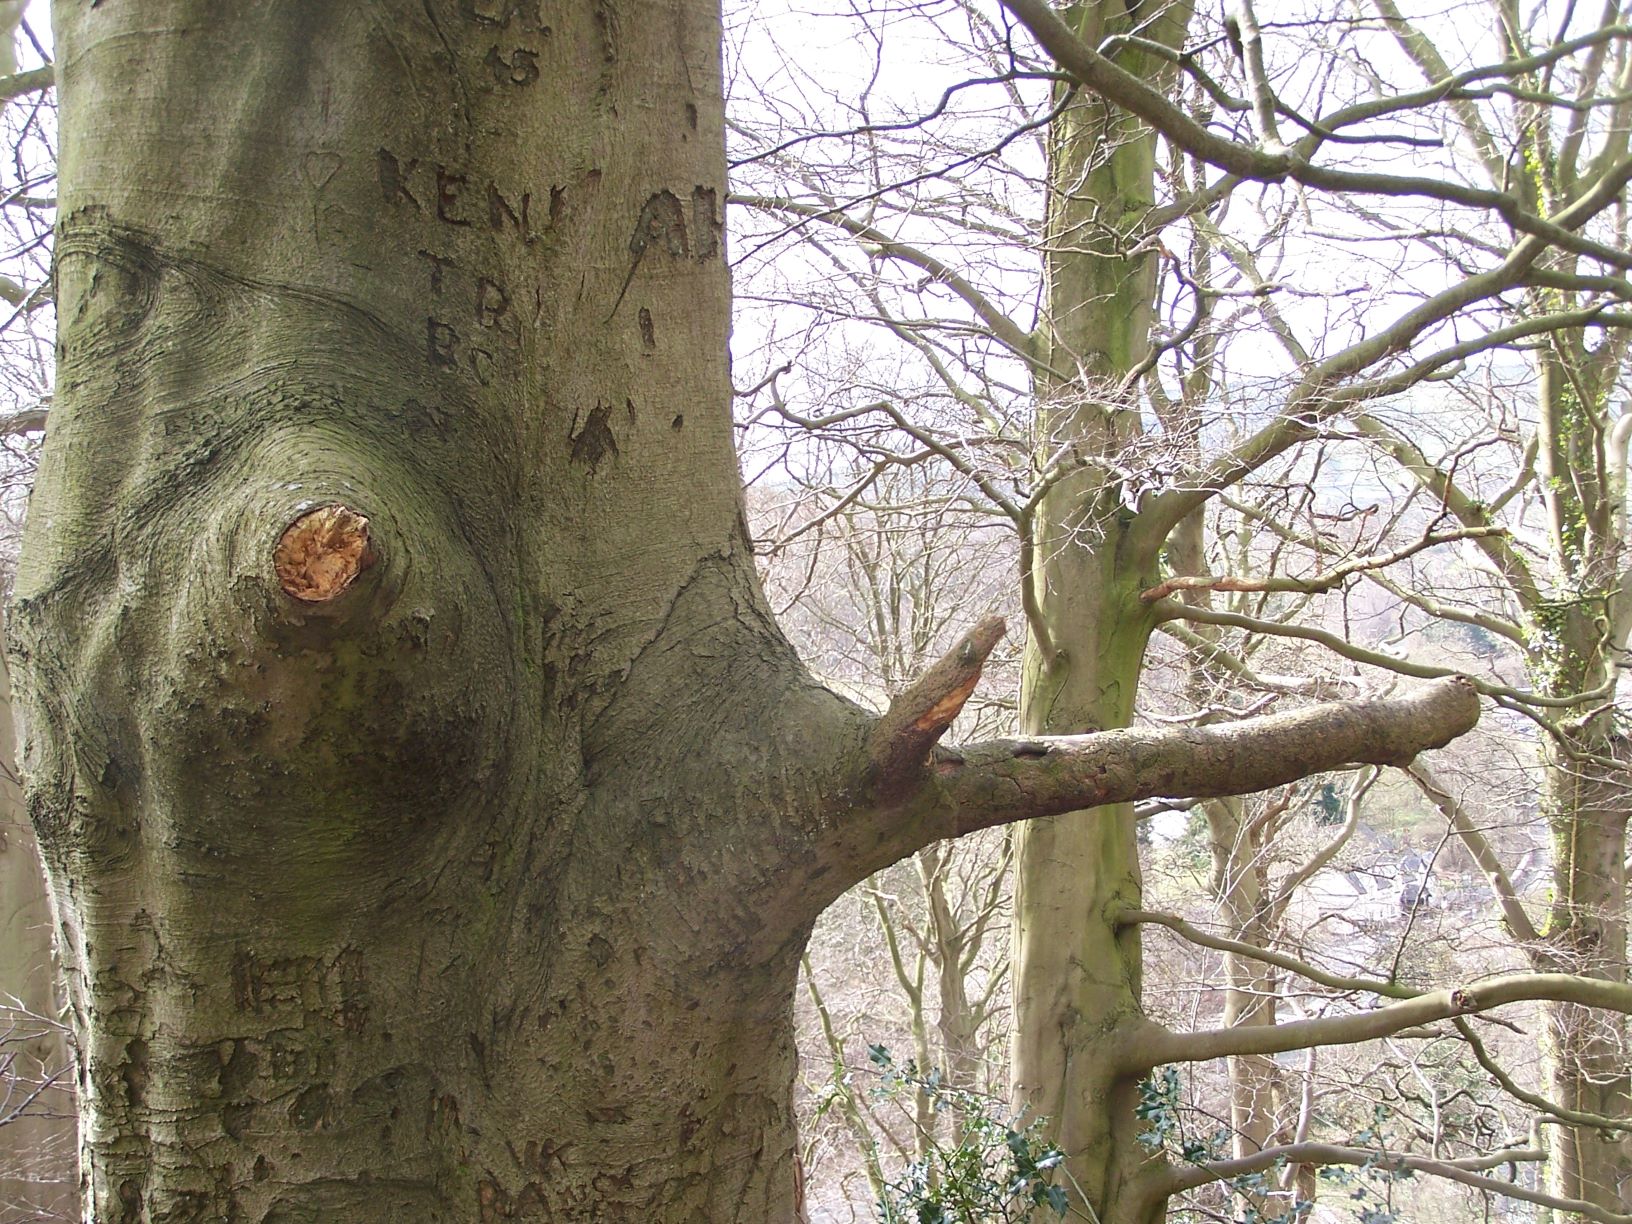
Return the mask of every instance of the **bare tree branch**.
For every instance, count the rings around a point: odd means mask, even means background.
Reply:
[[[1534,945],[1539,936],[1502,864],[1467,812],[1421,761],[1410,764],[1404,771],[1421,791],[1442,813],[1486,878],[1512,937],[1524,945]]]
[[[1177,1032],[1142,1018],[1133,1021],[1124,1035],[1125,1058],[1131,1070],[1173,1063],[1200,1062],[1230,1056],[1280,1053],[1317,1046],[1344,1045],[1382,1038],[1441,1020],[1475,1014],[1517,1002],[1566,1002],[1632,1016],[1632,985],[1566,974],[1516,974],[1488,979],[1470,986],[1437,990],[1374,1009],[1343,1015],[1326,1016],[1278,1025]]]
[[[1335,990],[1366,993],[1403,1000],[1420,997],[1424,992],[1379,978],[1365,978],[1334,974],[1292,956],[1242,941],[1214,935],[1195,926],[1180,916],[1155,911],[1131,910],[1119,915],[1119,925],[1158,925],[1169,929],[1195,945],[1269,964]]]
[[[1624,162],[1608,169],[1593,190],[1576,202],[1584,206],[1546,220],[1531,212],[1512,193],[1475,188],[1444,179],[1339,170],[1311,165],[1308,159],[1325,138],[1318,130],[1289,150],[1265,150],[1231,141],[1191,118],[1178,104],[1085,44],[1043,0],[1002,0],[1003,6],[1026,27],[1055,61],[1085,87],[1138,117],[1187,154],[1247,180],[1270,183],[1291,181],[1322,190],[1389,196],[1420,196],[1494,212],[1512,227],[1550,246],[1587,254],[1613,266],[1632,269],[1632,254],[1582,237],[1573,230],[1611,201],[1632,174],[1632,164]],[[1325,121],[1331,128],[1387,112],[1357,107]],[[1450,89],[1428,89],[1430,102]]]
[[[1419,447],[1396,433],[1375,417],[1363,413],[1351,419],[1352,426],[1396,461],[1428,492],[1434,496],[1459,521],[1468,526],[1489,526],[1489,512],[1483,505],[1467,495],[1448,475],[1428,460]],[[1511,585],[1522,606],[1533,609],[1540,601],[1540,592],[1528,565],[1504,535],[1481,537],[1478,545],[1505,580]]]
[[[1603,700],[1612,692],[1615,682],[1614,676],[1595,690],[1560,696],[1551,696],[1498,684],[1462,674],[1452,669],[1418,663],[1355,645],[1334,633],[1300,624],[1267,620],[1234,613],[1186,605],[1170,599],[1156,605],[1163,619],[1177,619],[1314,642],[1345,658],[1419,679],[1441,679],[1460,677],[1481,694],[1529,706],[1552,708],[1572,708]]]
[[[1509,1162],[1545,1160],[1546,1154],[1538,1149],[1511,1149],[1468,1160],[1446,1160],[1320,1143],[1304,1143],[1272,1147],[1239,1159],[1203,1163],[1173,1169],[1166,1182],[1175,1193],[1215,1182],[1275,1168],[1284,1163],[1322,1165],[1356,1165],[1388,1170],[1409,1170],[1454,1181],[1486,1193],[1533,1203],[1607,1224],[1632,1224],[1632,1215],[1615,1212],[1582,1200],[1568,1199],[1533,1190],[1516,1183],[1479,1174],[1472,1169],[1496,1167]]]
[[[0,78],[0,102],[9,102],[29,94],[51,88],[55,83],[55,70],[53,65],[48,64],[40,67]]]
[[[1204,575],[1178,575],[1142,592],[1139,597],[1143,603],[1154,603],[1180,590],[1215,590],[1237,592],[1273,592],[1315,594],[1327,592],[1359,573],[1388,567],[1434,546],[1454,541],[1504,533],[1500,527],[1476,527],[1447,532],[1429,532],[1420,539],[1389,553],[1359,558],[1346,562],[1324,574],[1308,578],[1297,578],[1276,576],[1260,578]]]
[[[1480,1065],[1504,1092],[1544,1114],[1567,1124],[1611,1131],[1632,1132],[1632,1119],[1616,1118],[1569,1109],[1519,1086],[1495,1060],[1467,1020],[1459,1017],[1452,1022]]]
[[[787,213],[820,221],[838,228],[874,248],[881,254],[919,268],[958,296],[1005,346],[1029,362],[1037,360],[1034,338],[1023,330],[961,274],[930,253],[891,237],[875,227],[852,218],[839,209],[768,197],[733,193],[728,198],[729,202],[766,211]]]

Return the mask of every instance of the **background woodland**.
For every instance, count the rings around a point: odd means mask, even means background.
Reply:
[[[1380,1009],[1426,992],[1527,971],[1626,982],[1627,710],[1619,687],[1632,620],[1626,511],[1632,31],[1621,5],[1469,0],[1404,10],[1393,0],[1231,0],[1223,12],[1173,4],[854,0],[831,8],[766,0],[727,9],[735,386],[748,517],[774,611],[819,680],[879,709],[988,616],[1010,625],[954,738],[1214,722],[1310,702],[1387,695],[1436,676],[1469,675],[1487,702],[1477,730],[1406,768],[1354,769],[1238,800],[1153,800],[1106,818],[1097,846],[1039,845],[1004,829],[932,846],[849,893],[824,916],[805,958],[800,1011],[802,1161],[811,1220],[905,1219],[964,1179],[1010,1182],[1011,1136],[1043,1117],[1035,1149],[1093,1150],[1098,1138],[1043,1037],[1058,1021],[1014,1017],[1096,922],[1110,970],[1060,1005],[1080,1019],[1120,992],[1169,1030],[1278,1030],[1287,1035],[1181,1051],[1100,1094],[1136,1093],[1137,1132],[1112,1136],[1125,1152],[1168,1152],[1171,1220],[1632,1220],[1632,1084],[1622,1018],[1569,1003],[1521,1003],[1490,1017],[1382,1024]],[[42,13],[3,3],[0,309],[0,510],[10,555],[51,401],[54,101]],[[29,838],[13,795],[4,815],[0,1004],[0,1222],[71,1219],[72,1107],[47,979],[43,894],[28,891]],[[1032,1186],[1064,1186],[1074,1219],[1111,1193],[1073,1160],[1040,1171],[1019,1198],[945,1219],[1057,1218]],[[1050,685],[1056,654],[1097,661],[1091,698]],[[1135,549],[1154,559],[1162,581],[1136,583]]]

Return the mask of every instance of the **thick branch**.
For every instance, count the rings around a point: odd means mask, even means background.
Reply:
[[[929,753],[961,711],[979,681],[985,661],[1007,630],[1003,618],[995,616],[980,621],[954,648],[894,700],[874,728],[869,740],[869,757],[875,797],[885,803],[905,796],[922,782]]]
[[[1407,762],[1422,750],[1441,746],[1476,724],[1479,702],[1471,685],[1461,678],[1428,685],[1404,696],[1360,702],[1323,704],[1292,712],[1199,727],[1123,729],[1082,736],[991,741],[940,754],[935,766],[938,795],[917,832],[927,841],[1014,822],[1158,796],[1215,797],[1254,792],[1289,783],[1307,775],[1357,763],[1394,764]]]
[[[22,410],[0,419],[0,437],[10,437],[24,434],[41,432],[45,429],[47,416],[46,400],[39,405]]]

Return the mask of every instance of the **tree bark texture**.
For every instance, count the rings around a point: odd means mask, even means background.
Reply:
[[[85,1162],[97,1221],[588,1218],[787,1219],[793,1199],[790,996],[813,863],[781,860],[767,808],[812,814],[830,781],[802,762],[836,758],[792,749],[855,721],[804,677],[765,613],[742,541],[728,417],[719,18],[708,3],[541,6],[536,0],[432,0],[368,5],[58,5],[62,81],[61,391],[18,588],[17,642],[32,696],[27,744],[35,814],[62,910],[72,1006],[84,1042]],[[282,591],[270,559],[287,525],[327,503],[364,515],[376,563],[334,599],[306,604]]]
[[[1474,694],[1452,683],[1400,703],[1230,729],[940,747],[1002,626],[983,624],[878,719],[813,684],[768,615],[744,536],[731,442],[719,13],[709,1],[433,0],[226,6],[203,0],[57,6],[61,98],[58,389],[17,585],[13,630],[31,816],[45,857],[79,1049],[86,1218],[100,1224],[556,1220],[789,1221],[797,1213],[791,1006],[797,964],[814,916],[849,885],[940,837],[1153,793],[1224,793],[1240,777],[1263,787],[1352,759],[1400,760],[1473,724]]]
[[[1554,897],[1534,960],[1544,970],[1576,973],[1620,983],[1627,982],[1626,874],[1627,770],[1602,763],[1625,751],[1623,741],[1598,718],[1580,735],[1559,743],[1544,743],[1544,809],[1552,837],[1554,860]],[[1612,1118],[1632,1117],[1632,1078],[1628,1075],[1626,1018],[1565,1003],[1549,1005],[1547,1049],[1551,1099],[1570,1110]],[[1624,1133],[1562,1124],[1554,1129],[1548,1170],[1551,1193],[1622,1212],[1632,1208],[1632,1144]]]
[[[1625,489],[1618,480],[1601,481],[1593,457],[1610,397],[1603,373],[1578,338],[1538,355],[1538,473],[1547,515],[1556,596],[1528,609],[1537,628],[1533,671],[1540,691],[1563,695],[1592,691],[1614,675],[1626,638]],[[1607,712],[1590,713],[1566,733],[1541,737],[1542,803],[1553,848],[1554,893],[1541,944],[1533,955],[1540,968],[1627,981],[1627,819],[1632,807],[1626,765],[1627,747]],[[1566,1108],[1619,1119],[1632,1115],[1632,1088],[1624,1017],[1597,1015],[1568,1003],[1549,1007],[1548,1061],[1551,1097]],[[1632,1141],[1623,1133],[1560,1125],[1556,1130],[1547,1174],[1551,1193],[1623,1212],[1632,1210]]]

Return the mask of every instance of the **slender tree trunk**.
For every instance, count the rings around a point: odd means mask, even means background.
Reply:
[[[1240,800],[1215,800],[1206,804],[1212,853],[1214,894],[1231,937],[1263,948],[1275,942],[1263,914],[1265,874],[1262,859],[1264,848],[1259,838],[1250,833]],[[1228,1059],[1233,1152],[1238,1158],[1253,1154],[1275,1141],[1278,1075],[1274,1059],[1266,1056],[1239,1056]],[[1232,953],[1226,955],[1225,1026],[1273,1026],[1276,1022],[1274,973],[1260,963]]]
[[[1544,350],[1538,358],[1538,475],[1549,520],[1554,584],[1564,594],[1529,611],[1537,625],[1537,687],[1556,695],[1591,692],[1613,675],[1616,626],[1622,621],[1619,571],[1625,563],[1623,490],[1598,480],[1607,388],[1596,387],[1595,366],[1578,344],[1572,351]],[[1544,966],[1624,982],[1627,976],[1627,818],[1632,806],[1624,742],[1605,713],[1596,713],[1575,729],[1542,737],[1542,804],[1553,846],[1554,899],[1537,956]],[[1553,1097],[1567,1108],[1610,1117],[1632,1117],[1632,1084],[1626,1065],[1625,1019],[1558,1003],[1548,1008],[1550,1078]],[[1632,1140],[1584,1127],[1557,1127],[1548,1169],[1551,1192],[1620,1211],[1632,1210]]]
[[[980,1092],[980,1050],[976,1041],[983,1018],[969,998],[964,958],[970,938],[979,939],[979,932],[971,932],[946,896],[950,864],[948,847],[935,844],[916,856],[926,903],[926,933],[932,947],[931,961],[935,970],[938,1008],[935,1022],[947,1081],[956,1089]]]
[[[1047,373],[1038,378],[1038,451],[1051,457],[1069,444],[1089,462],[1046,495],[1033,529],[1033,594],[1050,642],[1028,642],[1021,698],[1021,725],[1030,733],[1074,733],[1129,725],[1152,621],[1137,593],[1154,582],[1157,542],[1145,537],[1134,511],[1139,491],[1091,465],[1095,459],[1128,462],[1140,430],[1134,400],[1117,383],[1148,351],[1156,267],[1149,252],[1130,256],[1128,236],[1154,201],[1154,137],[1134,119],[1094,99],[1077,102],[1055,121],[1049,141],[1043,342]],[[1163,1214],[1132,1186],[1147,1154],[1137,1142],[1137,1083],[1113,1070],[1117,1026],[1141,1014],[1140,931],[1117,922],[1122,910],[1140,908],[1142,890],[1135,820],[1130,806],[1097,811],[1092,820],[1035,821],[1016,832],[1013,962],[1015,1019],[1010,1068],[1017,1104],[1050,1120],[1071,1172],[1101,1224],[1135,1224]],[[1091,45],[1124,29],[1129,15],[1092,2],[1071,8],[1066,18]],[[1182,36],[1190,10],[1180,4],[1140,33],[1149,38]]]
[[[1251,828],[1241,799],[1229,798],[1206,802],[1213,898],[1231,938],[1266,948],[1274,942],[1265,908],[1268,902],[1266,850],[1262,836]],[[1273,1057],[1249,1055],[1227,1059],[1232,1154],[1238,1158],[1249,1156],[1282,1139],[1277,1124],[1282,1080]],[[1225,956],[1224,1022],[1229,1027],[1272,1026],[1277,1022],[1274,973],[1261,963],[1229,952]],[[1205,512],[1189,514],[1169,535],[1168,558],[1175,573],[1202,575],[1209,572],[1205,546]],[[1214,689],[1203,659],[1192,658],[1187,677],[1192,702],[1205,707]],[[1273,1214],[1269,1197],[1261,1193],[1239,1192],[1236,1201],[1246,1218],[1264,1218]],[[1215,603],[1212,592],[1202,589],[1184,593],[1185,601],[1209,608]],[[1201,626],[1202,635],[1210,640],[1218,635],[1211,626]]]
[[[1123,1020],[1139,1015],[1141,963],[1139,930],[1118,925],[1118,914],[1140,906],[1141,881],[1133,811],[1126,805],[1096,812],[1092,820],[1061,818],[1028,823],[1017,838],[1012,962],[1015,981],[1015,1030],[1012,1038],[1011,1073],[1018,1106],[1051,1120],[1054,1137],[1068,1155],[1068,1168],[1103,1222],[1122,1221],[1118,1201],[1142,1154],[1135,1137],[1137,1085],[1115,1070],[1109,1037]],[[1056,623],[1072,659],[1049,674],[1029,650],[1023,701],[1024,726],[1029,732],[1079,732],[1093,727],[1127,725],[1145,643],[1137,607],[1114,597],[1136,595],[1100,554],[1079,546],[1058,555],[1059,562],[1099,560],[1104,567],[1097,581],[1079,573],[1058,588],[1083,594]],[[1111,630],[1096,641],[1095,627]]]
[[[1625,766],[1606,766],[1587,758],[1621,756],[1619,740],[1603,725],[1589,725],[1587,734],[1571,738],[1568,757],[1558,744],[1546,744],[1543,802],[1553,838],[1555,897],[1538,958],[1544,967],[1622,982],[1627,981],[1626,874],[1628,789]],[[1632,1117],[1632,1081],[1628,1075],[1624,1018],[1566,1004],[1548,1007],[1551,1098],[1568,1109],[1612,1118]],[[1549,1166],[1551,1192],[1623,1212],[1632,1207],[1632,1146],[1624,1135],[1580,1126],[1554,1127]]]

